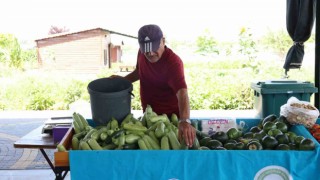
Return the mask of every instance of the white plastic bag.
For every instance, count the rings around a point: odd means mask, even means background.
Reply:
[[[316,107],[312,106],[309,102],[303,101],[298,100],[296,97],[292,97],[288,99],[287,104],[282,105],[280,108],[280,115],[283,115],[287,119],[289,123],[293,124],[301,124],[308,128],[311,128],[315,123],[319,115],[319,111]]]

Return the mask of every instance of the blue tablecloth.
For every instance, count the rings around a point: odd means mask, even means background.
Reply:
[[[286,179],[303,180],[310,179],[315,180],[320,178],[319,174],[320,170],[319,143],[316,143],[316,150],[312,151],[303,151],[293,150],[289,151],[279,150],[262,150],[258,151],[242,150],[150,150],[146,151],[140,150],[113,150],[95,151],[73,150],[69,152],[71,179],[114,179],[118,180],[125,179],[129,179],[140,180],[144,179],[153,180],[188,180],[211,179],[258,179]],[[291,130],[298,134],[315,140],[304,126],[294,126]],[[252,125],[256,123],[258,119],[253,119],[244,121]]]

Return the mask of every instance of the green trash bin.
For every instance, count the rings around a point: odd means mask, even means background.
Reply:
[[[313,83],[300,81],[290,80],[270,80],[266,81],[259,81],[251,83],[251,87],[254,91],[254,109],[256,109],[259,117],[263,118],[271,114],[280,115],[280,107],[285,104],[286,104],[288,99],[293,96],[302,101],[310,102],[310,98],[312,94],[318,92],[318,88],[315,87]]]

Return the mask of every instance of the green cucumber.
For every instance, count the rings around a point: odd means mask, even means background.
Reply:
[[[147,135],[144,136],[141,138],[144,142],[147,148],[147,149],[152,150],[153,148],[150,143],[145,136]],[[138,142],[139,142],[139,141],[138,140]]]
[[[77,137],[73,136],[72,139],[72,149],[74,150],[78,150],[79,148],[79,139]]]
[[[87,141],[92,150],[102,150],[103,149],[94,138],[91,138]]]
[[[92,128],[85,136],[83,139],[86,140],[90,139],[92,134],[97,131],[96,129]]]
[[[57,146],[58,152],[66,152],[67,151],[65,147],[63,146],[65,145],[59,144]]]
[[[89,126],[88,122],[84,117],[84,116],[79,113],[77,113],[78,116],[80,120],[81,121],[84,128],[87,126]]]
[[[147,131],[147,128],[144,126],[139,125],[135,124],[130,124],[128,123],[123,125],[123,129],[127,130],[136,131],[140,131],[144,132]]]
[[[155,134],[157,138],[161,138],[165,133],[165,124],[162,122],[160,122],[157,126],[154,132],[155,132]]]
[[[76,134],[83,132],[82,131],[77,122],[78,121],[73,121],[73,124],[72,122],[74,130]]]
[[[155,150],[159,150],[160,148],[159,144],[158,144],[148,135],[146,135],[142,138],[146,141],[148,141],[148,142],[151,146],[151,148]]]
[[[108,135],[106,132],[102,132],[100,135],[100,140],[105,141],[107,139]]]
[[[148,134],[160,147],[160,143],[159,140],[156,136],[154,131],[150,131]]]
[[[112,117],[110,127],[113,131],[114,130],[118,128],[119,128],[119,124],[117,120],[116,119]]]
[[[166,115],[156,115],[158,116],[154,116],[150,118],[150,122],[154,123],[160,121],[164,121],[162,122],[166,121],[167,117]]]
[[[172,149],[177,150],[179,150],[181,145],[180,144],[180,143],[177,138],[176,134],[171,130],[167,133],[167,135],[169,139],[170,144],[172,148]]]
[[[82,131],[82,132],[74,134],[73,137],[75,137],[79,139],[82,139],[84,137],[86,137],[84,136],[88,133],[86,131]]]
[[[79,147],[79,149],[86,150],[92,150],[88,143],[86,141],[82,140],[80,140]]]
[[[132,117],[134,116],[132,115],[134,114],[130,113],[122,120],[124,121],[122,121],[120,126],[121,126],[122,128],[125,123],[129,123],[130,122]]]
[[[138,145],[141,150],[148,150],[148,147],[146,145],[144,140],[143,139],[139,139],[138,141]]]
[[[75,111],[73,114],[73,121],[77,123],[75,124],[77,124],[80,131],[83,131],[85,129],[83,124],[78,115]]]
[[[118,139],[118,148],[121,149],[122,149],[122,147],[125,143],[125,135],[123,132]]]
[[[128,134],[126,135],[125,136],[125,142],[129,144],[137,143],[137,142],[141,137],[139,135],[133,134]]]
[[[104,150],[112,150],[116,148],[118,146],[112,143],[111,143],[109,144],[108,144],[102,147]]]
[[[161,150],[170,150],[169,140],[167,136],[163,136],[161,139]]]
[[[174,112],[171,116],[171,120],[172,124],[176,126],[177,128],[178,126],[178,118],[176,114]]]

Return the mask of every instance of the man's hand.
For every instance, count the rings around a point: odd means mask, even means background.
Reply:
[[[187,122],[181,121],[183,122],[179,122],[178,126],[179,132],[178,130],[179,141],[181,142],[183,140],[186,142],[187,146],[192,147],[193,143],[195,139],[196,133],[195,129],[192,125]]]

